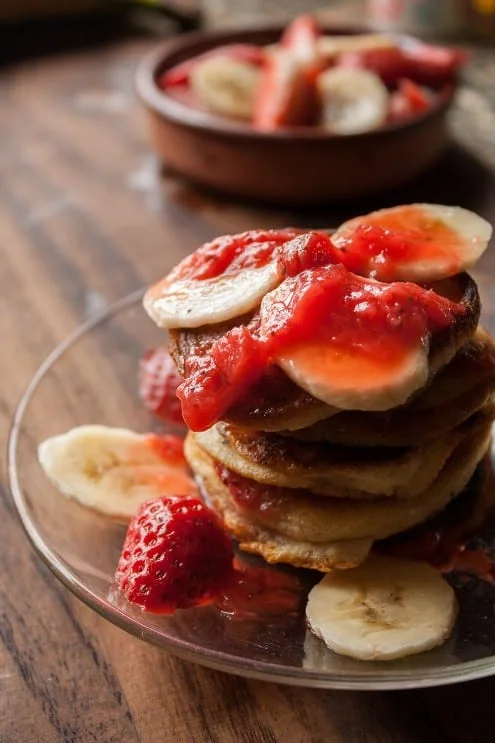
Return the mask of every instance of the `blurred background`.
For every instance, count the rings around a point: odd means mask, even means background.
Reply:
[[[219,27],[288,20],[301,11],[315,12],[322,20],[346,22],[352,25],[368,25],[374,28],[405,31],[425,36],[441,38],[452,37],[495,39],[495,0],[260,0],[148,0],[4,0],[0,5],[0,22],[5,26],[13,27],[27,21],[37,21],[45,25],[51,20],[65,19],[68,23],[80,17],[107,22],[152,26],[159,31],[165,19],[171,19],[186,28],[201,25]]]

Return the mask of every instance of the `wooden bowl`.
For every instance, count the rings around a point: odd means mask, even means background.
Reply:
[[[137,91],[146,111],[152,145],[169,167],[198,184],[238,197],[274,203],[310,204],[369,195],[404,184],[417,176],[437,159],[447,142],[446,114],[454,95],[454,85],[450,84],[437,90],[435,104],[424,114],[404,123],[391,125],[369,132],[344,136],[331,134],[318,127],[308,127],[265,133],[256,131],[249,125],[201,111],[175,100],[158,87],[158,81],[163,72],[180,62],[223,44],[240,43],[269,44],[278,40],[283,29],[271,27],[251,30],[198,32],[181,36],[165,43],[145,58],[137,70]],[[351,33],[346,29],[334,29],[330,33]]]

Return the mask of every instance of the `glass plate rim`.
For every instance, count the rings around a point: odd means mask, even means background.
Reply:
[[[35,392],[46,373],[70,346],[103,322],[141,301],[146,288],[140,288],[100,311],[79,325],[58,344],[37,369],[26,387],[14,412],[9,433],[7,449],[7,466],[9,494],[22,527],[36,553],[60,582],[81,601],[109,622],[138,638],[183,659],[217,670],[259,680],[313,688],[351,690],[394,690],[433,687],[484,678],[495,674],[495,655],[488,658],[468,661],[459,665],[440,669],[415,669],[387,672],[385,665],[382,677],[379,671],[364,671],[339,673],[309,671],[303,668],[288,668],[279,664],[242,658],[210,648],[199,649],[190,642],[173,638],[165,638],[158,630],[144,627],[118,607],[109,603],[87,587],[71,568],[50,548],[29,515],[17,469],[17,453],[24,415]]]

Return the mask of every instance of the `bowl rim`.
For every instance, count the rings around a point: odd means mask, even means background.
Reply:
[[[255,140],[261,142],[286,141],[317,142],[367,141],[416,128],[424,122],[444,114],[453,102],[457,86],[455,79],[439,87],[434,102],[427,111],[403,122],[390,123],[372,131],[346,134],[327,133],[322,127],[310,126],[290,129],[284,128],[269,132],[256,131],[250,124],[233,120],[194,108],[171,97],[158,86],[158,77],[166,70],[178,63],[193,58],[197,53],[197,45],[205,46],[204,51],[226,44],[246,42],[247,36],[251,43],[254,37],[280,36],[284,29],[282,25],[264,25],[237,29],[223,29],[189,32],[167,40],[148,53],[138,65],[135,75],[135,86],[138,97],[145,107],[174,124],[205,133],[227,135],[232,138]],[[353,35],[370,33],[370,29],[342,26],[323,26],[324,34]]]

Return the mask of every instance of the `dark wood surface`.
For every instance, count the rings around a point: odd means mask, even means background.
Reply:
[[[195,191],[171,175],[162,175],[149,149],[133,93],[133,69],[151,42],[129,40],[98,48],[49,57],[2,69],[0,78],[0,336],[2,343],[0,414],[5,435],[15,405],[34,371],[50,350],[95,309],[159,277],[180,257],[215,234],[283,224],[328,225],[376,205],[418,199],[468,205],[495,221],[495,114],[485,64],[473,65],[452,121],[456,142],[436,169],[409,188],[363,204],[348,204],[302,213],[230,203]],[[495,738],[495,679],[439,689],[401,692],[359,693],[306,690],[245,680],[184,663],[135,639],[98,617],[67,592],[34,555],[13,514],[3,477],[0,522],[0,743],[146,743],[177,742],[320,743],[489,743]],[[495,330],[495,254],[492,248],[477,271],[485,306],[485,321]]]

